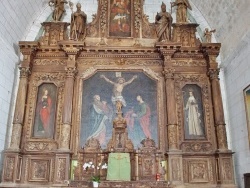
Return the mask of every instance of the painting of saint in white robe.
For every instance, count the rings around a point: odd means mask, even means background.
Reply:
[[[204,129],[203,110],[202,105],[200,88],[196,85],[192,85],[194,86],[190,89],[185,89],[184,93],[186,93],[186,96],[184,96],[184,105],[185,103],[184,110],[184,116],[185,134],[185,138],[189,138],[189,139],[201,137],[204,137],[205,134]],[[197,96],[197,97],[195,96],[196,94]]]

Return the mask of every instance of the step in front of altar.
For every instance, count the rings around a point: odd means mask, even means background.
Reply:
[[[164,188],[162,187],[167,188],[167,187],[171,188],[171,186],[169,186],[167,181],[148,181],[142,180],[144,181],[101,181],[100,185],[99,183],[99,188]],[[70,187],[77,187],[88,188],[92,187],[92,182],[88,181],[71,181],[70,183]]]

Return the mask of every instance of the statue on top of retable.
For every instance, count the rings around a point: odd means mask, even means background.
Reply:
[[[176,19],[177,23],[183,23],[187,22],[187,9],[188,9],[192,10],[191,6],[188,0],[176,0],[176,1],[171,3],[172,8],[173,6],[177,6],[177,10]]]
[[[156,27],[156,31],[159,41],[162,42],[170,41],[171,39],[171,32],[172,20],[173,20],[171,15],[170,13],[166,11],[166,5],[162,2],[161,8],[161,12],[156,15],[155,19]]]
[[[60,21],[65,11],[64,3],[65,4],[69,3],[65,0],[49,0],[49,6],[54,8],[52,17],[54,21]]]

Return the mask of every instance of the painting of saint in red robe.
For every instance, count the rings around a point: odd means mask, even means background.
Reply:
[[[110,23],[109,36],[132,37],[131,36],[131,5],[130,0],[111,0],[110,6],[111,4],[110,13]]]
[[[49,138],[53,138],[54,132],[55,117],[56,101],[56,93],[57,89],[55,85],[53,84],[43,84],[39,87],[38,92],[37,101],[35,119],[34,131],[33,132],[35,137]]]

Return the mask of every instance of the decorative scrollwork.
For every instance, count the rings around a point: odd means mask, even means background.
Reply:
[[[108,1],[106,0],[101,0],[101,8],[100,23],[101,33],[104,34],[106,30],[107,25],[107,21],[106,17],[107,19]]]
[[[38,59],[34,60],[34,65],[47,65],[45,66],[50,65],[66,65],[66,60],[62,60],[56,59],[52,60],[48,59]]]
[[[193,142],[195,143],[183,143],[181,147],[184,152],[212,152],[212,144],[210,143],[197,143]]]
[[[206,62],[204,61],[194,61],[191,59],[190,59],[186,61],[172,61],[173,66],[206,66]]]
[[[41,74],[36,74],[35,77],[35,81],[61,81],[65,79],[65,74],[59,73],[53,73],[55,74],[49,73],[39,73]]]
[[[140,1],[134,1],[134,7],[135,13],[134,24],[135,32],[138,38],[140,30],[141,25],[140,27],[141,19],[141,6]]]
[[[51,151],[57,149],[57,145],[56,143],[42,142],[36,142],[28,141],[27,145],[25,146],[25,150],[28,151]]]

